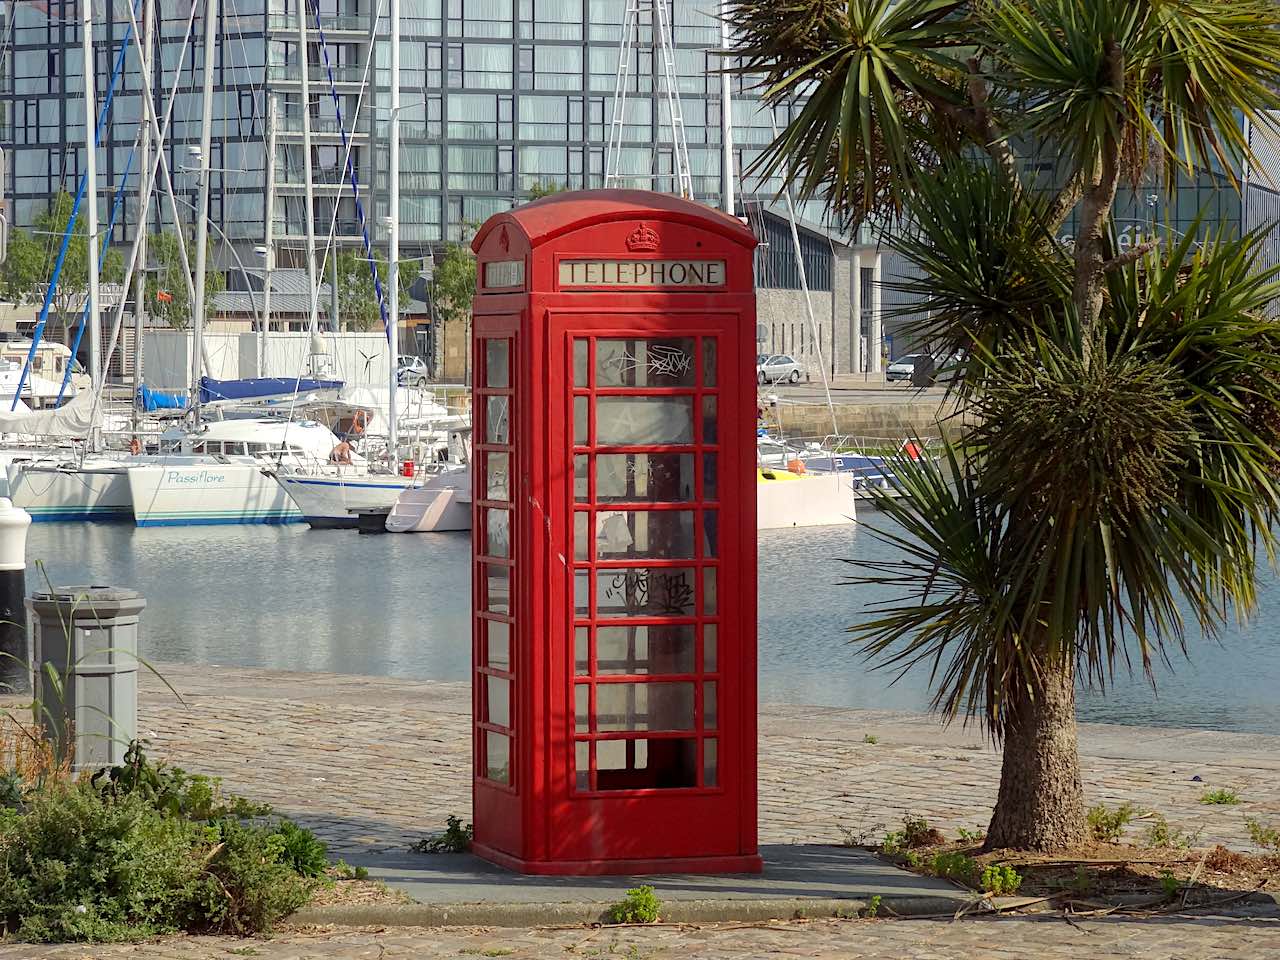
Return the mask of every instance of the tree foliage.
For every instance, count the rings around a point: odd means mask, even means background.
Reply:
[[[1086,834],[1074,726],[1074,683],[1105,687],[1119,670],[1145,669],[1183,647],[1193,626],[1213,635],[1231,615],[1246,616],[1256,605],[1257,555],[1274,556],[1280,496],[1280,327],[1270,310],[1280,291],[1280,272],[1260,266],[1262,238],[1196,223],[1185,235],[1166,225],[1153,240],[1126,250],[1117,241],[1114,207],[1120,183],[1159,179],[1169,190],[1190,179],[1235,188],[1251,154],[1242,119],[1270,139],[1280,101],[1280,10],[1269,0],[800,0],[736,0],[731,9],[745,71],[763,77],[769,103],[804,102],[759,163],[849,219],[894,218],[896,244],[920,275],[898,285],[924,307],[906,332],[960,357],[956,390],[973,427],[942,459],[898,462],[904,498],[883,503],[902,531],[881,533],[900,550],[894,559],[865,565],[854,582],[890,584],[900,593],[854,631],[871,655],[897,668],[928,667],[938,710],[978,716],[1005,745],[1005,762],[988,844],[1048,849],[1078,843]],[[1029,159],[1057,158],[1052,190],[1027,171]],[[1078,224],[1071,245],[1057,236],[1073,214]]]
[[[148,313],[163,320],[176,330],[190,327],[193,312],[183,268],[178,236],[168,232],[148,235],[147,248],[151,264],[145,287]],[[206,270],[205,289],[205,320],[212,316],[215,297],[226,289],[227,282],[225,272],[210,268]]]
[[[338,253],[337,265],[340,315],[346,329],[364,331],[382,327],[383,320],[377,292],[367,256],[362,249],[344,249]],[[410,301],[412,287],[421,266],[417,260],[402,260],[397,271],[399,302],[401,310]],[[375,253],[375,262],[383,297],[387,298],[387,284],[389,280],[389,266],[386,259]]]

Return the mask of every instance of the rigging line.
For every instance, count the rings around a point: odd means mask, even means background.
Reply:
[[[14,394],[10,409],[14,410],[37,352],[47,321],[49,311],[69,248],[77,220],[80,207],[87,189],[87,176],[82,172],[57,259],[55,263],[36,324],[32,332],[32,342]],[[116,88],[133,33],[131,25],[126,30],[121,42],[120,49],[113,67],[106,96],[99,113],[93,137],[93,149],[97,149],[102,140]],[[86,123],[92,105],[85,103]],[[134,5],[140,4],[142,0],[134,0]],[[98,202],[95,196],[90,202]]]
[[[318,4],[314,4],[315,18],[321,44],[321,49],[334,105],[338,128],[342,139],[345,155],[345,168],[350,181],[357,218],[360,225],[364,247],[372,276],[380,314],[388,341],[394,333],[387,312],[383,289],[370,237],[363,203],[360,197],[358,178],[351,157],[351,143],[349,139],[336,86],[326,37],[323,28]],[[329,255],[329,247],[333,242],[336,234],[337,204],[335,200],[334,216],[326,248],[325,263]],[[358,106],[357,113],[352,122],[352,132],[354,133],[358,117]],[[394,77],[390,82],[398,84],[400,78]],[[400,211],[390,211],[391,216],[398,216]],[[398,122],[398,118],[392,117],[391,123]],[[366,72],[369,66],[370,58],[366,62]],[[304,0],[310,5],[312,0]],[[331,291],[332,297],[337,291]]]
[[[140,124],[134,143],[128,155],[125,168],[116,191],[104,237],[100,246],[99,259],[100,272],[105,264],[117,218],[123,205],[124,193],[131,175],[136,152],[141,139],[142,129]],[[70,380],[72,365],[71,361],[76,357],[85,331],[89,324],[90,302],[86,295],[82,314],[71,348],[71,355],[66,365],[63,378],[55,405],[61,406],[65,392]],[[125,289],[122,284],[121,297],[125,297]],[[107,366],[103,365],[104,379]]]

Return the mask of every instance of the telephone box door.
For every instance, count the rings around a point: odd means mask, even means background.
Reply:
[[[739,462],[750,445],[751,417],[737,410],[740,371],[753,369],[750,358],[725,355],[754,347],[735,330],[739,316],[703,311],[686,315],[552,313],[549,343],[564,359],[563,389],[552,390],[552,429],[564,429],[563,463],[550,474],[559,478],[564,556],[570,560],[561,621],[553,632],[552,687],[559,686],[564,720],[551,731],[551,751],[573,761],[559,766],[551,792],[559,811],[547,846],[556,860],[659,859],[689,848],[727,856],[743,849],[741,750],[754,750],[754,717],[738,716],[754,707],[754,657],[736,657],[734,640],[744,627],[731,599],[755,584],[741,584],[721,558],[737,556],[744,537],[755,537],[754,502],[739,502],[755,485],[750,462]],[[722,446],[722,437],[744,431],[738,443]]]

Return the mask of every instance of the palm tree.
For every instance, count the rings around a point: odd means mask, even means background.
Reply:
[[[1274,135],[1280,75],[1280,9],[1270,0],[747,0],[735,0],[731,10],[743,72],[762,77],[767,101],[804,103],[759,163],[849,218],[896,218],[902,229],[898,245],[922,276],[902,286],[924,300],[928,317],[913,332],[963,359],[955,388],[975,425],[942,461],[898,464],[908,498],[883,504],[903,530],[880,534],[901,548],[894,560],[862,568],[852,581],[894,584],[902,593],[853,632],[871,656],[898,669],[931,668],[935,706],[945,717],[976,716],[1003,745],[1004,760],[988,848],[1067,849],[1086,838],[1075,728],[1075,688],[1107,685],[1117,670],[1152,667],[1184,647],[1191,625],[1211,635],[1231,615],[1246,615],[1255,603],[1256,557],[1277,547],[1272,525],[1280,511],[1280,326],[1267,311],[1280,293],[1277,272],[1259,268],[1260,235],[1238,236],[1197,223],[1184,237],[1169,229],[1124,251],[1116,240],[1114,210],[1118,188],[1157,175],[1167,187],[1214,178],[1232,189],[1252,156],[1248,127]],[[1055,159],[1053,176],[1029,174],[1027,157]],[[1071,245],[1057,237],[1074,212],[1077,224]]]

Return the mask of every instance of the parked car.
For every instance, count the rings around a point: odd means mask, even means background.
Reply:
[[[785,382],[796,383],[802,378],[802,366],[791,357],[786,355],[772,355],[757,363],[757,381],[762,384],[769,383]]]
[[[422,358],[415,356],[405,356],[400,358],[397,374],[397,382],[402,386],[426,386],[430,380],[430,369]]]
[[[886,368],[885,377],[888,382],[902,381],[911,382],[914,372],[917,360],[927,358],[929,354],[911,354],[899,358],[893,362]]]

